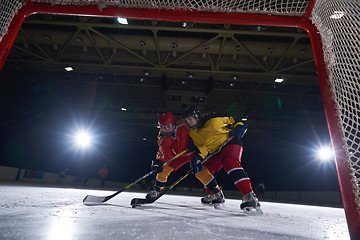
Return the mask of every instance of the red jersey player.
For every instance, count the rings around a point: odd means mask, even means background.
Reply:
[[[171,172],[176,171],[182,166],[187,163],[195,156],[193,152],[188,151],[168,164],[164,166],[162,164],[174,157],[188,148],[189,138],[189,129],[181,122],[175,123],[175,119],[172,113],[168,112],[159,116],[158,122],[160,129],[158,139],[158,143],[159,149],[156,156],[156,160],[153,160],[152,165],[152,170],[155,170],[157,173],[156,179],[153,188],[155,190],[150,191],[146,196],[146,198],[155,198],[164,187]]]

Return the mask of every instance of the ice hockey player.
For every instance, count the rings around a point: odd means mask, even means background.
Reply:
[[[236,122],[232,116],[202,115],[201,107],[191,106],[184,111],[183,118],[185,125],[189,128],[190,144],[194,144],[196,156],[192,158],[191,163],[192,170],[195,175],[204,185],[209,195],[202,199],[202,203],[220,203],[225,201],[223,193],[218,186],[215,187],[211,182],[213,178],[213,174],[223,168],[228,175],[242,194],[243,198],[240,208],[246,212],[261,211],[259,201],[253,191],[249,177],[241,165],[241,157],[243,149],[241,139],[247,131],[247,124],[240,122]],[[207,155],[215,152],[216,150],[219,152],[202,165],[201,162]],[[227,141],[231,136],[235,137],[221,149],[217,150],[223,143]]]
[[[191,161],[192,157],[194,157],[194,152],[188,151],[168,164],[164,166],[162,164],[174,157],[188,148],[189,138],[189,130],[181,120],[176,125],[175,119],[172,113],[168,112],[167,113],[161,114],[158,119],[158,122],[160,129],[158,137],[158,144],[159,148],[155,160],[153,160],[151,168],[157,172],[156,178],[155,182],[153,186],[153,190],[149,192],[146,196],[146,198],[154,198],[158,196],[158,195],[165,186],[167,179],[171,172],[176,171],[182,166],[187,163]]]

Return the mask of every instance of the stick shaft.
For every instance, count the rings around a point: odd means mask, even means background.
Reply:
[[[152,171],[139,178],[133,182],[126,186],[125,186],[123,190],[129,188],[133,185],[136,184],[142,180],[155,173],[157,172],[153,170]],[[182,155],[189,150],[187,149],[183,151],[174,157],[170,159],[162,165],[166,165],[170,163]]]
[[[110,196],[101,197],[93,196],[89,195],[84,198],[83,202],[89,201],[98,202],[105,202],[109,200],[125,190],[138,183],[149,176],[157,172],[153,170],[152,171],[137,179],[128,185],[124,187],[123,187],[113,194],[109,195]],[[188,149],[186,149],[174,157],[165,162],[164,165],[166,165],[170,163],[188,151]]]

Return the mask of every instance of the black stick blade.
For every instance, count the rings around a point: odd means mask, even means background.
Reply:
[[[136,207],[134,206],[138,206],[140,205],[152,203],[153,202],[149,202],[149,200],[145,198],[133,198],[131,201],[131,206]]]
[[[130,203],[132,207],[134,207],[146,204],[150,204],[156,201],[159,197],[155,197],[157,198],[133,198]]]

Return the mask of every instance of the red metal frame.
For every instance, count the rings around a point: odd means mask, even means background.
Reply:
[[[344,149],[340,130],[337,124],[338,120],[334,103],[331,97],[330,87],[328,83],[328,75],[326,71],[322,51],[322,43],[316,27],[312,24],[308,18],[310,16],[315,0],[310,0],[307,10],[303,17],[276,16],[262,15],[213,13],[190,11],[177,11],[138,9],[112,7],[99,10],[97,6],[82,6],[58,5],[53,5],[41,3],[30,3],[19,10],[10,25],[8,34],[4,36],[3,40],[0,44],[0,71],[2,67],[20,28],[25,18],[32,14],[41,13],[45,13],[67,15],[79,15],[109,17],[117,17],[119,16],[128,18],[161,20],[218,23],[222,23],[246,25],[261,25],[291,27],[297,27],[306,30],[309,34],[312,45],[316,67],[318,74],[319,81],[325,113],[332,142],[335,152],[336,166],[342,197],[344,207],[349,229],[350,235],[352,239],[360,239],[360,218],[355,201],[350,175],[350,170],[346,161],[346,154]]]
[[[335,106],[331,96],[332,96],[328,82],[328,76],[325,67],[320,36],[317,32],[317,28],[313,24],[308,24],[307,30],[310,36],[317,71],[324,108],[326,118],[331,139],[335,154],[335,161],[339,184],[344,208],[350,233],[351,239],[360,239],[360,214],[358,213],[353,190],[351,178],[351,173],[346,160],[346,152],[343,147],[342,135],[338,123],[338,119]]]

